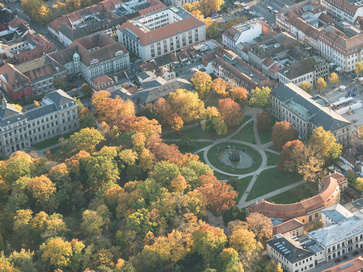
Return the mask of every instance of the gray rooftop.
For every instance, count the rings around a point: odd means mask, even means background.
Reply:
[[[335,223],[338,223],[346,221],[351,219],[354,215],[340,204],[336,204],[320,211],[324,214],[324,215],[330,219]]]
[[[268,241],[267,240],[267,244],[268,244],[277,251],[291,263],[295,263],[299,261],[307,258],[314,255],[315,253],[309,250],[305,249],[299,245],[299,242],[296,242],[286,237],[281,237],[279,238],[275,238]]]
[[[325,248],[355,236],[363,233],[363,220],[353,216],[350,220],[336,224],[332,224],[319,229],[308,233],[308,235],[316,241]]]
[[[47,98],[53,101],[57,107],[74,101],[75,100],[62,90],[60,89],[59,89],[45,95],[45,98]]]
[[[285,106],[289,108],[297,114],[306,120],[311,120],[309,121],[318,127],[321,126],[327,131],[334,131],[337,129],[350,125],[350,121],[349,121],[334,111],[327,107],[324,107],[314,101],[312,96],[307,93],[297,86],[291,83],[281,85],[273,89],[270,94],[277,98],[285,104]]]

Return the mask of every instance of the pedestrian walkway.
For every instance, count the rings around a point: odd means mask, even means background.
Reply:
[[[253,108],[248,108],[248,111],[244,114],[253,116],[252,118],[241,125],[236,131],[229,135],[224,138],[211,141],[211,139],[198,139],[198,142],[212,142],[211,144],[198,150],[193,153],[196,154],[203,152],[203,158],[206,163],[212,168],[212,170],[221,174],[239,179],[247,177],[252,176],[252,179],[249,184],[245,192],[241,198],[237,205],[240,209],[241,208],[247,207],[263,199],[269,198],[292,189],[300,185],[306,181],[300,181],[295,183],[276,190],[264,195],[251,200],[246,202],[246,200],[258,177],[263,171],[277,167],[276,165],[268,166],[267,163],[267,158],[266,151],[279,155],[279,152],[271,149],[272,145],[272,142],[267,143],[263,144],[261,143],[256,125],[257,120],[256,117],[260,110]],[[213,165],[209,160],[207,155],[209,150],[214,146],[218,145],[225,142],[241,144],[251,147],[257,151],[261,155],[262,161],[260,166],[257,170],[244,174],[235,174],[223,171]],[[245,127],[253,121],[253,131],[254,137],[256,144],[240,140],[233,139],[233,137],[239,133]],[[165,142],[175,142],[179,141],[179,139],[166,139]],[[192,125],[187,127],[193,127]]]

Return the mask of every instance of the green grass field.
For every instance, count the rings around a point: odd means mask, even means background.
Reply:
[[[302,179],[299,175],[284,172],[280,172],[277,168],[273,168],[264,171],[260,174],[251,190],[246,200],[248,201],[286,186],[294,183]]]
[[[267,165],[269,166],[278,164],[280,160],[280,156],[277,154],[270,152],[266,151],[265,154],[266,152],[267,160]]]
[[[41,150],[57,144],[59,143],[59,139],[63,137],[65,139],[67,139],[72,135],[78,131],[73,131],[73,132],[66,134],[57,136],[46,140],[42,142],[38,143],[32,146],[36,149]]]
[[[318,192],[318,184],[317,182],[313,183],[312,182],[308,182],[290,190],[275,196],[268,199],[266,200],[277,204],[286,204],[295,203],[307,198],[309,198],[317,194]]]
[[[272,130],[267,130],[265,131],[259,131],[258,133],[261,143],[263,144],[267,143],[271,141],[271,136]]]
[[[250,122],[232,138],[238,140],[239,140],[255,144],[256,142],[254,135],[253,128],[254,122]]]
[[[237,203],[241,198],[245,192],[252,179],[253,176],[247,176],[249,177],[242,178],[237,180],[237,186],[236,191],[238,192]]]

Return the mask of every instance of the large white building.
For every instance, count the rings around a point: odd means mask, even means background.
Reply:
[[[125,46],[129,50],[146,61],[181,49],[193,44],[203,41],[206,37],[205,24],[201,21],[183,9],[177,6],[173,6],[127,21],[118,27],[118,36],[119,42]]]
[[[359,0],[321,0],[321,5],[325,7],[330,15],[331,15],[336,18],[340,21],[345,21],[350,23],[353,24],[356,22],[357,17],[362,16],[363,16],[363,1]]]
[[[352,131],[351,126],[351,122],[329,108],[327,102],[320,97],[313,97],[297,86],[292,83],[288,83],[277,87],[271,91],[270,96],[271,99],[270,112],[279,120],[289,121],[297,132],[299,133],[299,137],[304,141],[308,140],[313,130],[320,126],[324,128],[324,130],[331,132],[339,143],[345,146],[350,145]]]
[[[62,90],[56,90],[45,95],[39,106],[24,112],[20,112],[10,104],[7,103],[3,96],[1,100],[0,113],[0,156],[5,157],[18,150],[26,149],[37,143],[53,137],[71,132],[79,127],[79,122],[76,101]]]
[[[307,271],[313,269],[317,264],[334,260],[355,252],[355,256],[363,247],[363,212],[357,211],[353,214],[338,204],[321,211],[322,213],[322,220],[328,225],[308,233],[308,239],[300,243],[298,239],[288,234],[284,236],[280,234],[267,242],[267,251],[269,256],[274,260],[281,263],[284,269],[290,272],[294,272]]]
[[[256,18],[251,20],[230,28],[222,34],[222,39],[223,44],[229,48],[234,51],[236,46],[241,43],[251,42],[254,39],[258,37],[262,34],[262,26],[259,19],[256,19]]]
[[[113,39],[103,32],[97,32],[97,33],[78,39],[65,49],[51,54],[51,57],[66,67],[68,76],[73,77],[77,77],[81,76],[90,83],[92,79],[96,78],[102,75],[106,75],[111,76],[129,68],[130,63],[128,51],[119,43],[113,40]]]

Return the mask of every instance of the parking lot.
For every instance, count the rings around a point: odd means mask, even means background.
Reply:
[[[352,82],[352,80],[344,80],[338,84],[335,88],[330,88],[323,96],[332,104],[336,102],[340,99],[352,96],[348,94],[354,92],[354,96],[351,97],[354,99],[344,106],[350,106],[358,102],[363,102],[363,85],[359,84],[356,82]],[[345,118],[353,123],[353,131],[357,131],[359,127],[363,125],[363,107],[358,109],[350,111],[341,115]],[[342,85],[346,86],[346,88],[343,92],[340,87],[338,87]],[[357,140],[357,138],[354,139]]]

